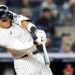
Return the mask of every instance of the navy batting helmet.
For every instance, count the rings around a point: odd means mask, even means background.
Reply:
[[[9,12],[8,7],[4,5],[0,5],[0,18],[4,18],[8,17],[12,19],[13,19],[13,14]]]

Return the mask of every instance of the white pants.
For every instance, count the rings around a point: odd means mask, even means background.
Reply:
[[[49,67],[46,67],[44,61],[43,57],[38,54],[32,55],[34,54],[30,54],[29,56],[24,58],[18,59],[14,59],[14,64],[15,70],[17,75],[53,75]]]

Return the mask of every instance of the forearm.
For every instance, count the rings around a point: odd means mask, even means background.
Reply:
[[[35,40],[37,39],[36,32],[37,34],[37,29],[35,25],[31,23],[27,26],[27,29],[30,33],[31,31],[31,34],[34,40],[34,44],[38,44],[37,43]]]
[[[35,33],[37,29],[37,28],[33,23],[29,22],[22,22],[22,26],[28,30],[30,32],[34,34],[35,34]]]

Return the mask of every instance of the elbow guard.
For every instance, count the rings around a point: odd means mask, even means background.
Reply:
[[[37,29],[35,25],[31,23],[30,23],[27,28],[28,30],[29,31],[34,34]]]

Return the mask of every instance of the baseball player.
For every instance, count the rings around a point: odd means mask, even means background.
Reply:
[[[36,48],[36,45],[34,44],[34,40],[38,40],[37,41],[38,44],[42,44],[42,41],[45,41],[46,43],[46,35],[44,31],[40,30],[38,30],[34,24],[30,22],[32,21],[28,18],[21,15],[18,15],[14,13],[9,11],[7,6],[3,5],[0,5],[0,45],[8,49],[6,50],[11,53],[13,55],[14,59],[14,67],[17,75],[52,75],[52,73],[49,67],[46,67],[45,64],[43,57],[39,55],[39,54]],[[30,33],[31,33],[35,36],[37,37],[33,39]]]

